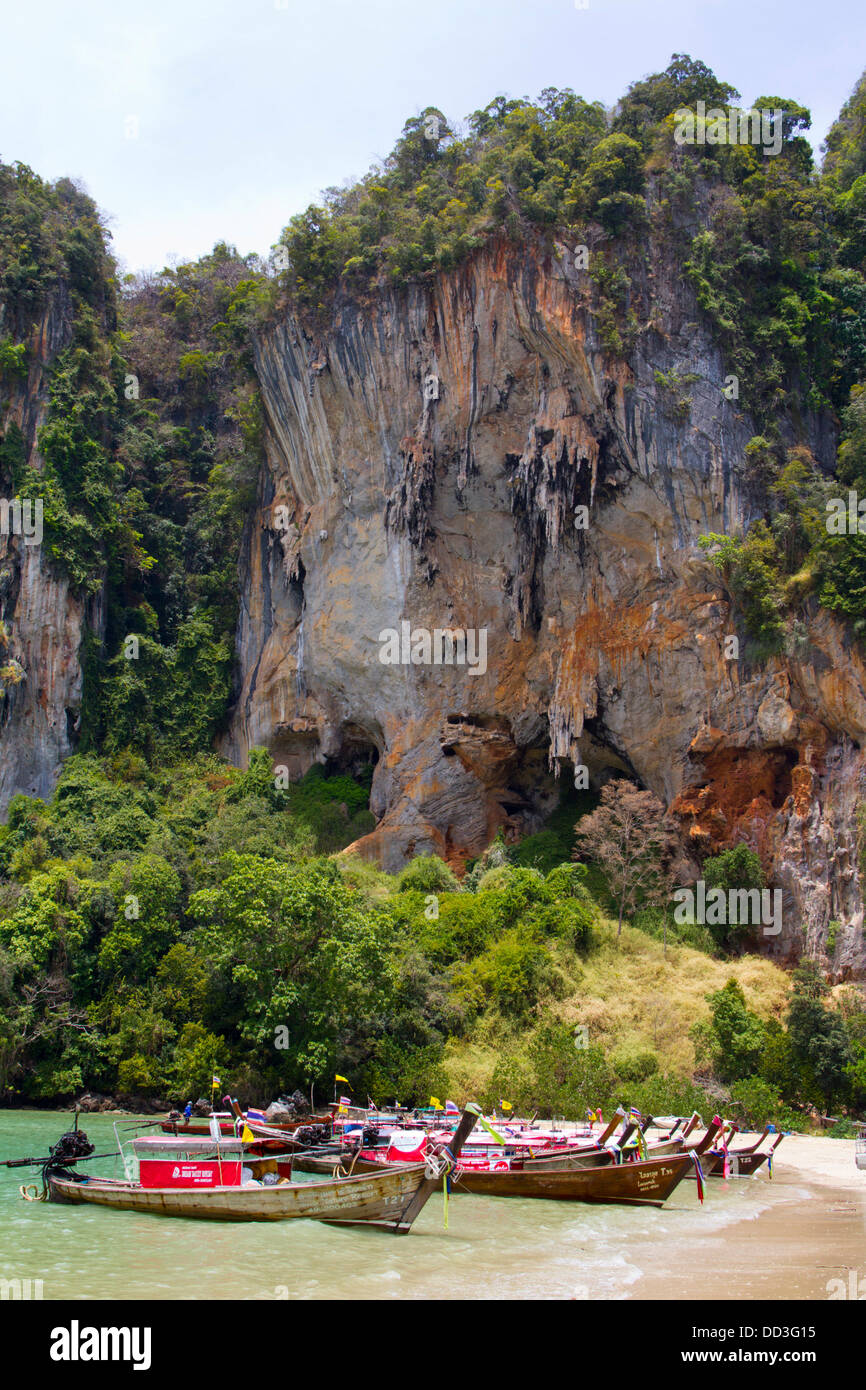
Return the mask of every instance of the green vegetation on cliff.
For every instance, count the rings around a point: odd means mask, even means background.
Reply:
[[[566,234],[592,248],[587,265],[599,335],[607,351],[627,358],[640,334],[656,331],[658,305],[639,289],[648,247],[653,261],[681,265],[718,343],[730,387],[759,430],[742,461],[756,516],[746,535],[722,538],[716,561],[729,586],[756,660],[798,646],[810,603],[819,602],[851,621],[859,635],[866,620],[866,555],[861,538],[828,535],[825,504],[840,488],[803,445],[808,427],[821,412],[843,419],[843,455],[860,429],[866,358],[866,131],[863,80],[830,131],[824,169],[816,170],[805,134],[811,123],[809,110],[792,98],[759,95],[753,108],[771,113],[764,143],[677,143],[675,113],[703,101],[708,109],[737,114],[739,93],[686,55],[674,55],[667,69],[633,84],[611,116],[568,90],[546,89],[537,101],[497,99],[468,117],[461,134],[433,106],[407,122],[391,156],[350,188],[328,190],[322,203],[293,218],[281,238],[289,263],[280,280],[284,293],[299,313],[324,321],[340,296],[365,297],[385,285],[401,286],[455,266],[496,237],[553,248],[554,236]],[[688,423],[688,390],[676,403],[676,419]],[[854,487],[866,481],[847,467],[839,476]]]
[[[117,284],[105,230],[93,201],[66,179],[49,186],[23,165],[0,165],[0,415],[43,356],[43,336],[56,346],[49,368],[47,415],[36,441],[26,441],[16,420],[10,419],[0,445],[0,489],[43,504],[44,543],[50,562],[78,595],[104,600],[105,628],[100,640],[90,633],[82,655],[86,683],[82,707],[82,746],[175,754],[208,749],[228,707],[238,600],[237,565],[244,519],[251,508],[260,464],[260,405],[252,368],[250,331],[268,282],[255,257],[242,258],[222,243],[198,262]],[[29,443],[39,451],[27,468]]]
[[[280,791],[267,753],[256,751],[244,773],[204,755],[166,771],[127,752],[106,760],[78,755],[67,762],[51,804],[16,796],[0,836],[0,1098],[41,1102],[89,1089],[128,1097],[185,1100],[207,1091],[213,1070],[249,1100],[312,1084],[327,1095],[335,1071],[349,1075],[358,1094],[420,1102],[445,1091],[572,1114],[590,1103],[624,1101],[667,1112],[713,1105],[702,1085],[726,1086],[747,1120],[790,1119],[791,1108],[866,1101],[866,1016],[854,998],[829,1001],[816,972],[802,971],[792,997],[783,971],[751,955],[720,959],[670,935],[666,943],[629,925],[618,939],[584,865],[567,860],[545,872],[513,862],[510,849],[496,845],[462,884],[437,858],[416,858],[396,879],[352,858],[326,857],[370,829],[366,784],[315,769],[300,784]]]

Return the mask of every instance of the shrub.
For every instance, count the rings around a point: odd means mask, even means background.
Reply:
[[[642,1082],[659,1072],[659,1060],[655,1052],[648,1048],[623,1048],[612,1055],[611,1063],[618,1080],[622,1082]]]
[[[548,954],[532,932],[521,926],[506,931],[478,957],[458,971],[455,977],[455,989],[471,1008],[481,1009],[491,1002],[504,1014],[520,1018],[534,1007],[543,986],[549,982],[551,973]]]
[[[459,883],[455,875],[442,859],[435,855],[417,856],[402,870],[397,881],[399,891],[417,890],[426,894],[453,891],[459,889]]]
[[[768,1122],[789,1129],[796,1117],[773,1086],[758,1076],[751,1076],[734,1082],[731,1087],[731,1100],[729,1108],[732,1118],[753,1130],[762,1129]]]

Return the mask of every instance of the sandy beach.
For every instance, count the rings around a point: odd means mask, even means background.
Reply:
[[[722,1228],[678,1242],[669,1264],[662,1249],[647,1263],[638,1256],[643,1275],[628,1288],[629,1299],[827,1300],[840,1292],[839,1279],[848,1299],[863,1279],[859,1296],[866,1299],[866,1172],[855,1169],[854,1142],[820,1137],[788,1136],[778,1150],[771,1181],[764,1166],[753,1178],[730,1179],[728,1183],[749,1188],[743,1192],[742,1213]],[[708,1180],[708,1209],[720,1180]]]

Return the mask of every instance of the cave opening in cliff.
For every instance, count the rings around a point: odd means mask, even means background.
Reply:
[[[295,573],[289,578],[287,588],[293,602],[296,606],[298,618],[302,615],[305,602],[304,588],[306,575],[305,568],[302,560],[299,555],[296,560]]]
[[[375,768],[379,761],[380,751],[370,732],[353,723],[342,726],[340,733],[340,744],[337,751],[329,754],[324,761],[324,769],[327,776],[348,775],[369,789]]]

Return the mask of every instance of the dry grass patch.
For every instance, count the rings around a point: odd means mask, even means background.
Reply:
[[[580,970],[571,974],[572,990],[556,1008],[557,1015],[570,1024],[586,1024],[591,1042],[600,1044],[606,1051],[630,1045],[648,1047],[659,1053],[662,1068],[688,1076],[694,1069],[694,1053],[688,1033],[696,1020],[710,1015],[705,995],[721,988],[732,976],[742,985],[748,1005],[763,1018],[782,1017],[790,989],[789,977],[776,964],[752,955],[725,963],[684,945],[669,945],[666,956],[661,942],[625,925],[618,941],[614,924],[607,924],[599,931],[597,949],[580,961]]]

